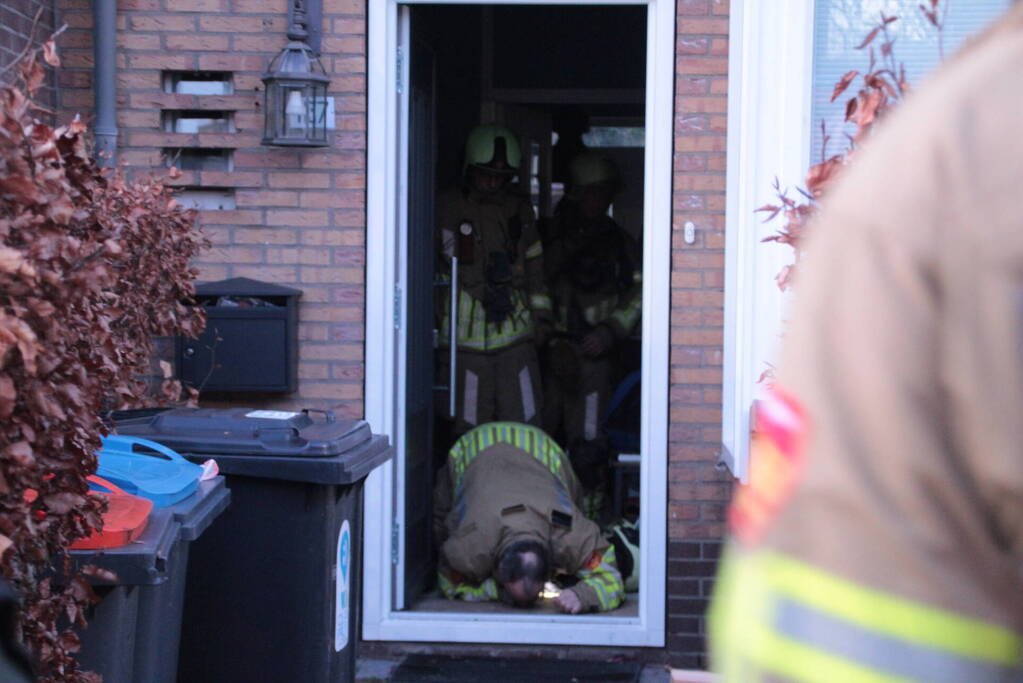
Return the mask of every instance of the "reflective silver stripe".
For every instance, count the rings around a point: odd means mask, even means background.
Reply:
[[[534,399],[532,382],[528,367],[523,367],[519,373],[519,381],[523,410],[523,420],[528,421],[536,415],[535,399]]]
[[[466,369],[463,393],[463,419],[468,423],[476,426],[478,418],[477,410],[478,398],[478,375]]]
[[[942,650],[875,632],[793,600],[781,598],[776,605],[775,628],[778,633],[819,651],[855,662],[880,673],[928,683],[1006,683],[1023,680],[1020,669],[1008,669],[995,664],[961,656]],[[821,671],[822,681],[828,677]]]
[[[531,245],[525,252],[525,259],[532,259],[542,255],[543,253],[543,249],[542,242],[538,240]]]
[[[586,441],[594,441],[597,437],[598,402],[600,397],[597,392],[592,392],[586,395],[585,400],[585,411],[583,436]]]

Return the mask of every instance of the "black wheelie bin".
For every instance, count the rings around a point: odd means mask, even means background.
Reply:
[[[231,492],[231,505],[212,528],[192,545],[188,566],[178,680],[189,683],[273,682],[332,683],[354,681],[358,606],[361,596],[363,478],[393,455],[386,437],[373,435],[364,420],[338,420],[330,411],[304,410],[300,412],[229,408],[169,410],[146,418],[118,421],[117,432],[163,443],[196,463],[215,458]]]

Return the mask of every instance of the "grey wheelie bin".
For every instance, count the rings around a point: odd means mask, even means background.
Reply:
[[[141,536],[129,545],[97,550],[71,550],[73,568],[91,564],[114,572],[117,578],[112,581],[93,579],[94,589],[102,599],[90,612],[88,627],[81,632],[82,646],[78,659],[83,669],[102,673],[105,683],[173,683],[177,678],[178,651],[190,547],[227,507],[230,497],[223,476],[200,482],[196,492],[175,505],[154,509]]]
[[[353,681],[358,635],[356,628],[361,589],[363,479],[393,454],[386,437],[373,435],[365,421],[336,419],[331,412],[306,410],[295,412],[233,408],[229,409],[173,409],[148,418],[117,422],[117,432],[159,441],[197,463],[214,457],[232,493],[232,504],[215,525],[193,544],[189,561],[178,675],[181,682],[249,683],[259,681],[318,683]]]

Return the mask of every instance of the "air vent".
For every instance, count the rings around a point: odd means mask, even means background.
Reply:
[[[232,150],[213,148],[165,148],[163,152],[165,163],[168,167],[174,166],[183,171],[195,170],[202,171],[229,171],[233,170]]]
[[[179,203],[186,208],[191,208],[208,211],[236,210],[235,190],[209,189],[186,187],[177,192],[175,196]]]
[[[190,134],[203,133],[231,133],[236,132],[233,119],[233,112],[221,111],[194,111],[188,110],[184,111],[164,110],[163,115],[163,124],[165,132]]]
[[[234,92],[231,72],[209,72],[205,71],[189,72],[165,71],[163,75],[164,91],[170,93],[196,95],[228,95]]]

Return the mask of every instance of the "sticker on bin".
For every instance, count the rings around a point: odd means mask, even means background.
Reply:
[[[97,474],[113,482],[130,493],[151,500],[156,507],[163,507],[177,503],[194,493],[203,474],[203,467],[189,462],[176,452],[160,443],[134,437],[122,436],[103,437],[103,446],[99,453],[99,465]]]
[[[107,549],[128,545],[139,537],[145,529],[154,503],[147,499],[129,494],[111,482],[95,475],[91,475],[87,477],[90,486],[90,495],[104,495],[108,502],[107,512],[103,514],[103,529],[73,543],[70,548],[74,550],[99,549]]]
[[[300,413],[284,411],[262,410],[256,410],[245,414],[245,417],[250,418],[264,419],[287,420],[299,416]]]

